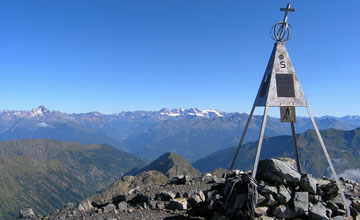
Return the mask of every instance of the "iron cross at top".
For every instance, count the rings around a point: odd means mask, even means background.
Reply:
[[[284,20],[282,21],[277,22],[272,28],[270,32],[271,36],[275,41],[280,42],[284,42],[289,40],[292,36],[292,29],[291,25],[287,23],[288,15],[289,12],[295,12],[295,8],[291,8],[291,4],[289,2],[287,5],[287,8],[280,8],[280,11],[285,11],[285,13]]]
[[[285,11],[285,16],[283,22],[286,23],[287,21],[288,16],[288,12],[293,12],[297,11],[293,8],[291,8],[291,4],[289,2],[287,5],[287,8],[280,8],[280,11]]]

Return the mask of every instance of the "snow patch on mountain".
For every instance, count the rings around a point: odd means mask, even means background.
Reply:
[[[41,122],[36,125],[39,127],[49,127],[49,125],[45,122]]]
[[[219,117],[224,117],[224,115],[222,115],[218,110],[212,109],[208,109],[210,110],[202,110],[203,113],[208,115],[213,114],[214,114]]]
[[[223,113],[222,115],[218,110],[213,109],[209,109],[201,110],[197,108],[184,109],[182,108],[177,108],[170,110],[169,110],[165,108],[160,110],[160,115],[165,116],[171,117],[190,116],[202,117],[206,118],[217,117],[224,117]]]

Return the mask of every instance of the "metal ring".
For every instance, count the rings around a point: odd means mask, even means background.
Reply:
[[[285,42],[291,39],[293,35],[293,29],[291,25],[286,22],[280,21],[279,21],[272,27],[270,31],[270,35],[272,39],[278,42]]]

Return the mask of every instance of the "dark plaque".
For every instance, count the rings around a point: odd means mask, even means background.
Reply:
[[[281,121],[282,122],[296,122],[296,116],[295,107],[293,106],[287,106],[283,107],[280,107]]]
[[[291,74],[276,74],[276,79],[277,93],[278,97],[295,97],[294,84],[293,79],[293,75]]]

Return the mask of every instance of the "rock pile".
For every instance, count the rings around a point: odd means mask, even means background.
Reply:
[[[210,219],[214,220],[223,219],[231,219],[228,205],[225,201],[225,187],[235,177],[229,172],[224,179],[219,171],[202,175],[201,177],[177,176],[165,180],[158,172],[149,171],[136,176],[124,177],[120,183],[113,185],[113,187],[124,187],[120,189],[113,189],[89,198],[75,205],[70,203],[62,209],[48,215],[36,217],[31,211],[23,211],[20,219],[106,219],[110,220],[121,219]],[[299,174],[294,167],[294,161],[282,158],[263,160],[259,164],[257,179],[258,200],[254,219],[268,220],[273,219],[345,219],[346,214],[344,206],[335,183],[331,180],[326,178],[314,178],[309,174]],[[342,179],[341,182],[345,190],[345,194],[349,205],[353,219],[360,220],[360,185],[354,181]],[[232,203],[232,207],[245,203],[248,197],[242,195],[236,196],[236,201]],[[149,178],[152,173],[158,178]]]
[[[257,174],[259,198],[256,212],[259,216],[259,219],[266,219],[271,216],[280,219],[345,219],[346,213],[346,209],[343,202],[335,181],[325,178],[316,179],[309,174],[300,174],[296,171],[294,161],[282,158],[263,160],[259,164],[259,170]],[[342,184],[345,189],[346,201],[350,206],[351,214],[354,219],[360,219],[359,199],[360,193],[360,186],[354,181],[342,179]]]

